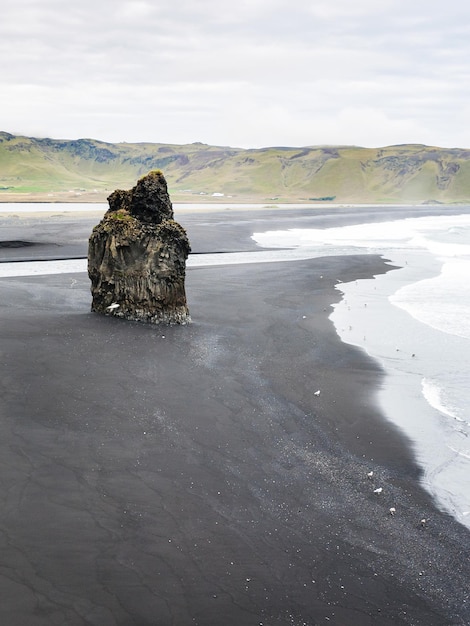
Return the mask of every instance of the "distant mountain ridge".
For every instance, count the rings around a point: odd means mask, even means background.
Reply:
[[[0,131],[0,201],[66,201],[103,201],[110,192],[118,188],[131,188],[137,179],[155,168],[163,171],[173,200],[193,202],[210,199],[237,202],[275,202],[428,203],[470,203],[470,150],[456,148],[450,149],[414,144],[408,144],[375,148],[344,146],[275,147],[256,149],[246,149],[206,145],[200,142],[185,145],[150,143],[109,143],[92,139],[68,140],[19,136]]]

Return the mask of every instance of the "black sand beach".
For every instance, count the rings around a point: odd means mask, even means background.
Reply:
[[[385,378],[376,364],[357,348],[341,343],[328,316],[339,295],[333,285],[390,270],[379,257],[361,255],[294,262],[220,266],[187,270],[187,293],[193,324],[184,327],[148,326],[90,314],[89,281],[85,273],[0,279],[1,387],[1,514],[0,622],[12,626],[169,626],[386,625],[469,625],[469,531],[436,507],[421,485],[409,442],[380,414],[373,395]],[[250,232],[261,230],[366,220],[351,209],[324,211],[313,214],[307,210],[189,214],[176,217],[186,227],[195,252],[253,249]],[[34,220],[2,226],[2,240],[28,240],[24,258],[53,255],[59,246],[61,259],[80,254],[92,219]],[[369,219],[386,219],[386,211]]]

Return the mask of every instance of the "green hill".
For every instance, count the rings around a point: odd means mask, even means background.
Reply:
[[[441,148],[412,144],[370,149],[350,146],[316,146],[299,148],[277,147],[258,149],[242,149],[201,144],[177,145],[153,143],[113,144],[91,139],[62,140],[16,136],[0,131],[0,201],[103,201],[113,189],[133,187],[136,179],[154,169],[161,169],[166,177],[173,200],[193,202],[210,200],[241,202],[251,201],[304,202],[311,201],[405,203],[440,202],[445,203],[470,202],[470,150]]]

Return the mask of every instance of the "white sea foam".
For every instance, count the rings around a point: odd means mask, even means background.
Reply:
[[[20,277],[70,273],[87,272],[87,259],[65,259],[67,260],[45,261],[6,262],[0,264],[0,278],[5,277]]]
[[[447,416],[461,421],[455,413],[455,410],[453,411],[447,406],[443,402],[442,396],[443,392],[441,388],[435,383],[426,378],[422,378],[422,389],[423,395],[429,404],[438,411]]]
[[[389,298],[392,304],[405,310],[418,320],[440,331],[470,339],[470,260],[463,258],[445,261],[438,276],[426,279],[410,285],[405,285]]]
[[[455,216],[446,216],[407,218],[401,220],[360,224],[322,229],[294,229],[253,233],[253,237],[260,245],[268,247],[332,245],[337,246],[346,245],[371,249],[401,248],[410,249],[426,249],[435,254],[444,254],[448,256],[461,256],[466,254],[470,255],[470,242],[462,242],[462,238],[468,235],[470,228],[470,215],[466,214]],[[444,232],[445,236],[442,240],[432,239],[437,233],[442,237]]]
[[[38,202],[36,203],[0,203],[0,214],[48,213],[55,213],[92,212],[106,211],[108,207],[103,203],[80,203],[76,202],[66,203],[56,203]]]

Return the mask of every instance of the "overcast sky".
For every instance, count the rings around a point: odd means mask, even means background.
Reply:
[[[470,148],[470,3],[462,0],[167,0],[4,0],[0,14],[0,129],[16,134],[71,139],[86,137],[115,142],[203,143],[241,147],[298,146],[325,144],[351,144],[373,147],[402,143]]]

